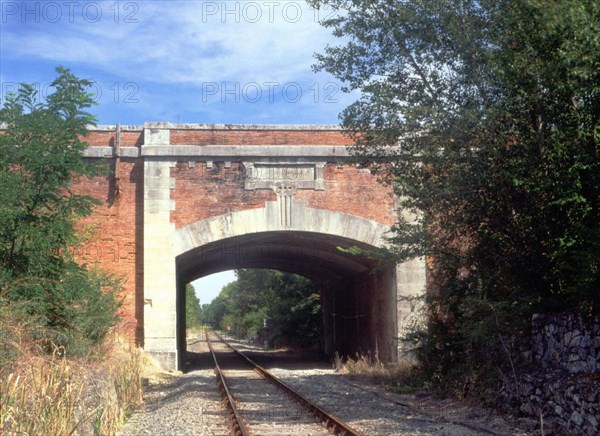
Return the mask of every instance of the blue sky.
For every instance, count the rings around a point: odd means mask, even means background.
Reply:
[[[83,1],[72,0],[26,1],[0,0],[0,74],[2,97],[20,82],[37,83],[42,93],[48,92],[56,65],[68,66],[77,76],[92,79],[95,83],[92,90],[99,105],[94,109],[100,124],[141,124],[146,121],[163,121],[189,123],[253,123],[334,124],[338,122],[338,113],[355,98],[341,91],[339,83],[326,73],[312,72],[313,55],[335,40],[328,30],[318,25],[318,20],[331,14],[332,10],[314,11],[303,1],[195,1],[191,0]]]
[[[0,100],[20,82],[35,83],[42,95],[53,92],[49,86],[55,75],[55,67],[61,65],[69,68],[79,77],[94,80],[92,91],[98,104],[92,111],[98,115],[98,124],[140,125],[147,121],[161,121],[190,123],[338,124],[338,113],[358,96],[341,92],[341,84],[325,72],[316,74],[311,69],[314,53],[335,42],[329,31],[318,24],[319,20],[333,14],[332,10],[313,11],[304,1],[267,0],[253,1],[138,0],[134,1],[21,0],[17,1],[0,0]],[[194,283],[203,304],[215,297],[223,285],[234,279],[233,272],[215,275]]]

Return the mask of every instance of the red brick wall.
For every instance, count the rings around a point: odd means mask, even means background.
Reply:
[[[334,130],[313,131],[303,130],[171,130],[170,135],[171,145],[207,145],[211,144],[228,145],[352,145],[352,140],[340,131]]]
[[[141,159],[122,159],[120,167],[119,196],[115,198],[114,159],[100,162],[108,167],[107,175],[90,178],[79,178],[74,181],[72,189],[75,193],[93,196],[101,202],[92,215],[78,222],[82,233],[91,232],[87,240],[81,245],[71,250],[77,259],[91,266],[97,266],[106,271],[123,278],[123,303],[122,310],[124,325],[132,336],[136,332],[139,338],[143,324],[142,272],[141,263],[142,259],[137,259],[137,253],[141,253],[141,221],[143,217],[143,185],[143,164]],[[115,132],[99,130],[90,132],[83,140],[92,146],[115,146]],[[140,146],[143,142],[143,131],[121,131],[121,146]]]
[[[103,203],[96,208],[93,215],[80,221],[81,230],[92,230],[91,237],[81,246],[75,248],[76,257],[91,266],[97,266],[104,270],[123,278],[123,294],[124,299],[122,309],[124,322],[132,334],[143,325],[142,271],[141,266],[142,259],[137,259],[137,254],[141,253],[143,206],[141,201],[143,197],[143,165],[140,159],[122,159],[120,167],[119,196],[115,198],[114,160],[104,162],[110,165],[108,175],[91,178],[79,178],[74,184],[74,190],[79,193],[93,196]]]
[[[199,220],[231,212],[264,207],[264,201],[276,201],[276,194],[270,189],[244,190],[244,169],[242,163],[232,162],[230,168],[224,168],[224,162],[215,162],[212,169],[207,168],[206,163],[198,161],[192,169],[187,162],[180,162],[171,171],[171,176],[176,179],[175,188],[171,193],[171,198],[175,200],[175,210],[171,214],[171,219],[178,229]],[[305,201],[309,207],[346,213],[377,221],[383,224],[392,225],[396,217],[393,211],[393,198],[389,195],[390,190],[379,183],[367,169],[360,169],[353,165],[339,166],[330,162],[324,169],[326,191],[298,190],[294,196],[296,200]]]
[[[376,176],[372,175],[368,169],[358,168],[354,165],[345,165],[340,167],[336,164],[330,163],[324,167],[325,191],[303,190],[298,190],[294,196],[296,200],[306,201],[308,206],[313,208],[345,213],[373,220],[389,226],[395,223],[397,217],[393,210],[394,200],[390,194],[391,190],[377,181]]]
[[[98,131],[89,131],[88,136],[79,138],[91,146],[115,146],[116,135],[115,131],[96,130]],[[144,134],[142,130],[137,131],[123,131],[122,129],[120,137],[121,146],[140,146],[143,144]],[[0,130],[0,134],[3,134],[4,130]]]
[[[82,139],[91,146],[115,146],[116,131],[91,131],[88,135]],[[120,146],[139,146],[143,144],[143,138],[144,136],[143,131],[121,131],[120,138]]]
[[[230,212],[264,207],[265,201],[276,201],[276,196],[272,190],[265,190],[249,191],[244,189],[243,172],[243,164],[233,161],[230,168],[225,168],[224,162],[215,162],[212,168],[207,168],[206,162],[196,162],[195,167],[189,167],[188,163],[179,162],[171,171],[171,176],[176,179],[175,189],[171,191],[171,197],[176,203],[175,210],[171,214],[171,221],[175,223],[177,229],[199,220],[221,215]]]

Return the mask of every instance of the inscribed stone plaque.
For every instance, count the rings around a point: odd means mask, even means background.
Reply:
[[[259,163],[243,162],[246,169],[245,189],[251,190],[258,189],[272,189],[283,184],[292,186],[297,189],[308,189],[323,190],[324,186],[323,171],[324,163]]]

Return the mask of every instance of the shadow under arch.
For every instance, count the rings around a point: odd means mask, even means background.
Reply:
[[[339,279],[358,273],[368,273],[381,265],[377,259],[354,255],[342,251],[351,247],[358,247],[369,251],[377,248],[360,242],[337,236],[320,233],[293,231],[272,231],[240,235],[212,242],[195,248],[182,254],[176,258],[178,277],[187,283],[211,274],[232,269],[249,268],[264,268],[275,269],[302,275],[316,281],[326,277]]]
[[[370,353],[385,361],[395,360],[397,356],[396,271],[395,265],[382,266],[380,261],[368,256],[356,256],[338,249],[355,246],[369,250],[384,246],[384,235],[390,229],[379,223],[347,214],[305,207],[293,217],[292,225],[284,226],[268,207],[235,212],[199,221],[177,230],[179,239],[176,266],[178,297],[177,342],[181,357],[185,348],[184,288],[186,284],[198,278],[225,270],[244,268],[271,268],[303,275],[313,280],[320,289],[323,314],[323,351],[330,356],[337,352],[343,354]]]

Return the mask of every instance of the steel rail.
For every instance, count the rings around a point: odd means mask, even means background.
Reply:
[[[233,435],[238,436],[249,436],[250,434],[243,419],[240,415],[235,404],[236,404],[235,398],[228,386],[224,375],[220,367],[208,336],[208,332],[205,332],[206,340],[215,365],[214,369],[217,376],[217,383],[222,394],[225,405],[228,410],[228,419],[230,423]]]
[[[306,397],[273,375],[234,347],[222,338],[222,336],[215,332],[212,332],[222,341],[237,354],[245,359],[250,366],[275,385],[284,391],[312,414],[327,430],[340,435],[361,436],[361,434],[346,424],[339,418],[329,413],[319,406],[315,404]]]

